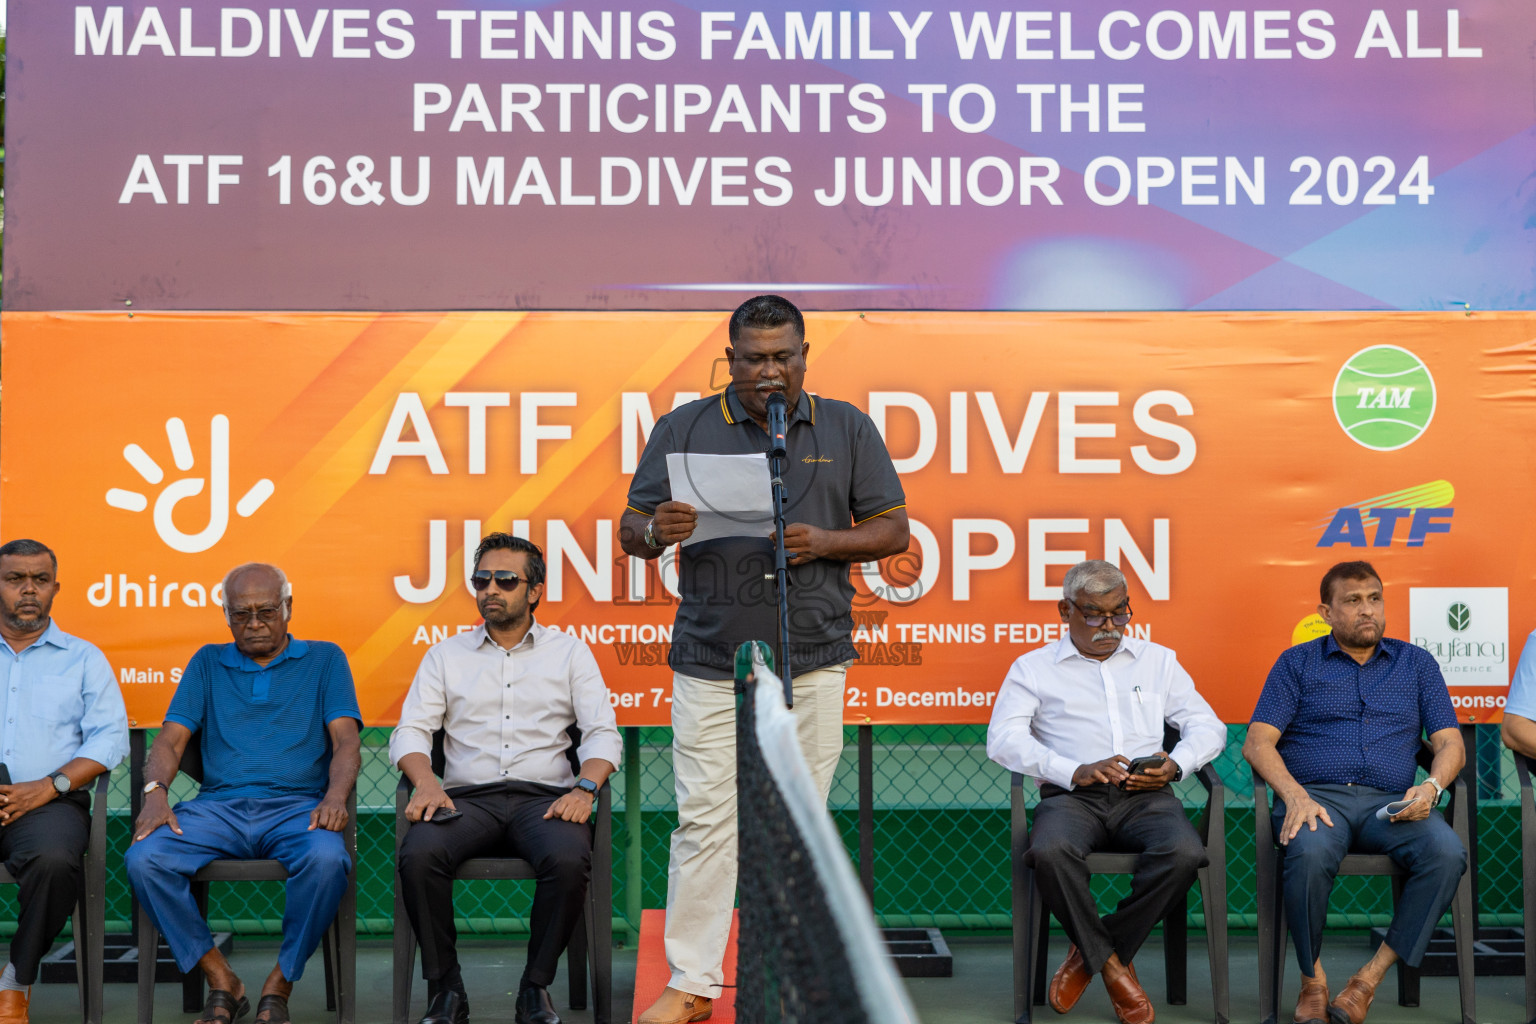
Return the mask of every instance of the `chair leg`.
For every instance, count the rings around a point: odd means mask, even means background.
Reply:
[[[1034,959],[1033,954],[1033,932],[1031,912],[1033,875],[1024,865],[1021,858],[1014,856],[1012,896],[1013,972],[1014,1017],[1016,1024],[1029,1024],[1031,1017],[1032,988]]]
[[[1475,940],[1471,871],[1464,873],[1453,898],[1452,913],[1457,965],[1462,1024],[1476,1024],[1475,966],[1473,945]]]
[[[138,962],[137,1019],[139,1024],[152,1024],[153,1016],[159,933],[145,908],[141,904],[138,908]]]
[[[337,1011],[339,1024],[354,1024],[357,1004],[357,936],[356,881],[354,876],[349,882],[349,888],[343,898],[336,923],[337,927],[336,947],[337,951],[336,993]]]
[[[1049,956],[1049,931],[1050,915],[1045,909],[1037,884],[1031,886],[1031,932],[1034,937],[1033,996],[1034,1005],[1041,1006],[1046,1004],[1048,992]]]
[[[606,878],[592,880],[589,899],[592,912],[593,932],[589,944],[593,990],[595,1024],[610,1024],[612,1008],[612,981],[611,977],[612,959],[612,874],[610,865]]]
[[[1187,896],[1176,902],[1163,922],[1166,998],[1170,1005],[1182,1006],[1187,1004],[1187,940],[1188,928]]]
[[[393,1024],[406,1024],[410,1009],[412,985],[415,968],[416,941],[399,889],[401,884],[397,876],[396,881],[397,890],[395,906],[393,951],[394,955],[393,976]]]
[[[1420,971],[1408,965],[1405,961],[1399,960],[1397,967],[1398,1001],[1401,1007],[1418,1007],[1420,1003]],[[1394,907],[1400,903],[1405,880],[1401,875],[1393,875],[1391,883]]]
[[[1228,1024],[1230,1016],[1229,968],[1228,961],[1226,880],[1224,866],[1215,865],[1199,870],[1199,881],[1205,917],[1215,1024]]]
[[[327,929],[322,939],[321,946],[323,961],[324,985],[326,997],[326,1009],[333,1012],[337,1010],[335,974],[336,973],[335,932],[334,921]]]
[[[183,1008],[185,1013],[196,1013],[202,1010],[204,973],[200,967],[195,966],[184,974],[182,986],[183,994]],[[209,884],[193,882],[192,887],[200,914],[206,919],[208,913],[209,895]]]
[[[92,986],[90,978],[93,973],[100,970],[100,962],[90,959],[90,945],[83,893],[81,898],[72,914],[72,935],[75,957],[76,974],[83,1019],[89,1022],[92,1008]]]

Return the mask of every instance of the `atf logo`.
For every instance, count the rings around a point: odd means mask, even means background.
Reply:
[[[1423,434],[1432,420],[1436,404],[1434,381],[1426,365],[1413,353],[1399,346],[1377,345],[1359,351],[1347,360],[1337,375],[1333,390],[1333,405],[1340,426],[1356,443],[1375,451],[1393,451],[1409,445]]]
[[[228,525],[230,501],[229,466],[229,420],[219,413],[211,418],[207,476],[185,476],[165,486],[154,502],[153,520],[156,531],[165,544],[178,552],[195,553],[208,550],[222,538]],[[196,533],[188,534],[177,527],[173,519],[176,504],[201,494],[207,488],[209,495],[208,525]],[[166,433],[172,460],[177,470],[185,474],[195,468],[195,458],[185,425],[179,417],[166,420]],[[124,459],[150,486],[157,486],[167,477],[161,465],[138,444],[132,443],[124,448]],[[235,510],[240,517],[249,517],[271,496],[275,488],[271,480],[263,478],[257,481],[236,503]],[[132,512],[143,512],[149,507],[149,497],[138,491],[113,488],[106,493],[105,502],[112,507]]]
[[[1322,548],[1345,544],[1355,547],[1389,547],[1402,538],[1408,547],[1422,547],[1431,534],[1450,532],[1453,515],[1454,487],[1446,480],[1437,480],[1426,484],[1386,494],[1335,510],[1321,525],[1322,534],[1316,546]]]

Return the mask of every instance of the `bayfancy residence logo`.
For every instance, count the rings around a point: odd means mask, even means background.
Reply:
[[[153,502],[153,524],[160,539],[173,550],[184,553],[198,553],[210,549],[222,539],[228,526],[230,509],[229,420],[224,414],[211,417],[204,473],[196,474],[197,461],[184,421],[174,416],[165,422],[171,462],[179,473],[187,474],[165,485]],[[161,464],[137,443],[129,443],[123,451],[124,458],[150,488],[161,485],[168,477]],[[178,503],[208,491],[208,519],[205,527],[194,533],[183,532],[172,520]],[[258,479],[234,504],[234,510],[240,517],[251,517],[271,496],[276,488],[270,479]],[[150,497],[139,490],[112,488],[105,495],[107,505],[129,512],[142,512],[150,507]]]

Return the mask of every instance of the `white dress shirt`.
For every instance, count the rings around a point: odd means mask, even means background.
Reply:
[[[522,640],[509,651],[493,641],[483,624],[433,645],[423,658],[406,697],[389,745],[390,762],[398,767],[401,758],[410,752],[431,756],[433,732],[445,730],[444,789],[514,779],[570,788],[576,779],[565,753],[572,743],[564,730],[574,721],[582,732],[579,761],[601,758],[618,767],[623,749],[608,691],[590,649],[577,638],[534,622]]]
[[[1068,635],[1058,641],[1020,656],[1007,673],[994,706],[988,731],[987,756],[1006,768],[1071,790],[1073,773],[1079,766],[1120,754],[1132,759],[1162,750],[1165,722],[1179,729],[1180,740],[1169,756],[1189,776],[1221,753],[1227,743],[1227,729],[1200,694],[1172,650],[1149,641],[1125,637],[1111,657],[1099,662],[1081,655]]]

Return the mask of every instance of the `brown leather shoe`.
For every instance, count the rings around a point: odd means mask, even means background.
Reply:
[[[712,1014],[712,999],[667,986],[655,1003],[640,1016],[636,1024],[689,1024],[709,1019]]]
[[[1375,987],[1362,980],[1358,973],[1350,978],[1345,988],[1329,1004],[1330,1019],[1337,1024],[1363,1024],[1374,997]]]
[[[1153,1024],[1155,1013],[1151,1003],[1135,976],[1134,969],[1127,965],[1117,972],[1114,966],[1108,963],[1101,973],[1117,1019],[1123,1024]]]
[[[1049,1005],[1058,1013],[1065,1014],[1074,1007],[1086,988],[1091,976],[1079,949],[1074,944],[1069,947],[1067,957],[1057,969],[1049,985],[1047,996]]]
[[[0,1024],[28,1024],[29,988],[26,992],[13,990],[0,991]]]
[[[1326,981],[1303,976],[1301,989],[1293,1017],[1294,1024],[1328,1024],[1328,1010],[1329,996]]]

